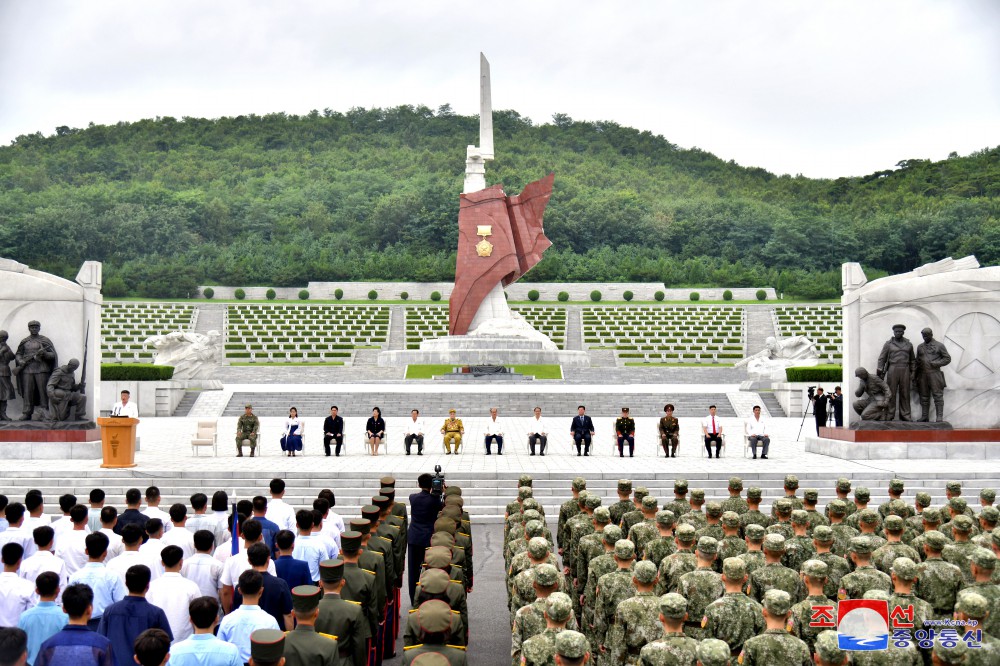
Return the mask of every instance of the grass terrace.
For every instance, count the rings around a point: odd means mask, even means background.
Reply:
[[[127,303],[109,302],[104,305],[102,316],[101,345],[102,362],[107,363],[147,363],[152,362],[154,350],[143,343],[147,338],[175,331],[193,329],[196,323],[198,310],[193,305],[176,303]]]
[[[801,305],[799,306],[778,307],[772,310],[776,329],[781,337],[803,335],[814,341],[820,357],[832,363],[839,363],[842,359],[842,318],[840,305]]]

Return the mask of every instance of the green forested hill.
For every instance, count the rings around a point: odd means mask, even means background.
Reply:
[[[60,127],[53,136],[27,135],[0,149],[0,254],[71,278],[84,259],[105,261],[107,293],[183,296],[197,283],[299,285],[311,280],[399,279],[448,280],[453,277],[457,214],[466,145],[477,141],[478,119],[420,106],[293,115],[279,114],[216,119],[166,118],[83,129]],[[808,298],[839,293],[839,264],[856,260],[875,271],[899,272],[950,255],[976,254],[982,263],[1000,263],[1000,147],[939,162],[907,158],[893,170],[862,177],[827,180],[782,176],[725,162],[700,149],[682,150],[662,137],[607,122],[577,122],[557,114],[552,124],[535,125],[512,110],[495,113],[497,161],[488,168],[488,179],[515,194],[528,182],[555,171],[555,189],[544,222],[553,246],[528,280],[649,280],[674,285],[770,286]]]

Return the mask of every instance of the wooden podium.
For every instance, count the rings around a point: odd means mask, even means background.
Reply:
[[[129,468],[137,465],[134,461],[136,437],[136,429],[139,419],[124,417],[101,417],[96,420],[101,429],[103,459],[102,468]]]

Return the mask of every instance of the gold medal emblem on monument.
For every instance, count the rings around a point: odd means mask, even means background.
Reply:
[[[482,240],[476,244],[476,249],[479,257],[490,257],[494,246],[486,240],[486,237],[492,234],[492,229],[491,225],[477,225],[477,235],[482,237]]]

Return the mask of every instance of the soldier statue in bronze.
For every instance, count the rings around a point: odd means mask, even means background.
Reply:
[[[853,404],[853,408],[860,416],[863,421],[885,421],[892,420],[893,411],[892,398],[892,393],[887,383],[879,377],[871,374],[864,367],[858,367],[855,374],[861,381],[854,395],[859,398]]]
[[[80,421],[86,419],[86,404],[85,387],[83,382],[77,383],[75,377],[75,372],[80,366],[80,362],[76,359],[71,359],[68,363],[55,369],[49,377],[46,389],[50,407],[49,412],[49,419],[56,421]]]
[[[15,359],[15,355],[7,343],[10,335],[4,330],[0,330],[0,421],[9,421],[10,419],[6,412],[7,402],[15,399],[16,395],[15,389],[11,380],[12,375],[9,363]]]
[[[36,407],[43,411],[40,419],[44,420],[48,407],[47,385],[51,374],[58,361],[57,354],[50,339],[40,334],[40,322],[32,320],[28,323],[29,335],[20,342],[15,355],[16,364],[14,369],[23,403],[21,421],[32,420]]]

